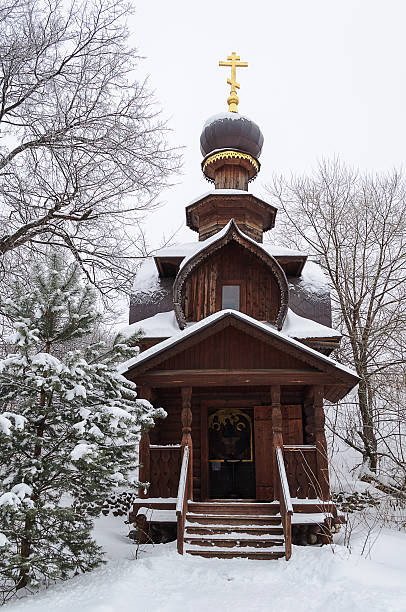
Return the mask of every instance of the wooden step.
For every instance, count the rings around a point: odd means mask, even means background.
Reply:
[[[280,510],[279,503],[260,503],[232,502],[188,502],[188,511],[193,513],[216,514],[230,514],[234,515],[238,514],[249,515],[274,515],[279,514]]]
[[[282,526],[247,526],[232,525],[228,526],[196,525],[188,525],[186,528],[186,533],[193,535],[214,535],[229,534],[234,533],[249,534],[253,536],[270,535],[278,536],[283,534],[283,530]]]
[[[263,539],[245,538],[240,540],[237,538],[214,538],[216,539],[193,537],[187,536],[185,539],[185,544],[188,548],[191,545],[206,547],[208,549],[213,546],[217,548],[241,548],[245,547],[256,548],[265,548],[280,547],[284,546],[284,539]]]
[[[186,513],[186,524],[195,523],[202,525],[219,525],[223,526],[236,525],[274,525],[279,526],[281,523],[281,517],[276,516],[256,515],[223,515],[196,513]]]
[[[274,551],[261,549],[256,551],[252,550],[246,551],[242,549],[236,550],[224,550],[203,549],[199,550],[186,548],[186,554],[208,558],[244,558],[262,560],[278,559],[284,557],[285,552],[281,550]]]

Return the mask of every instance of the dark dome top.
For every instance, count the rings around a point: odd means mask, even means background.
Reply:
[[[200,139],[200,143],[202,155],[205,157],[215,150],[220,150],[229,149],[242,151],[248,153],[257,159],[260,156],[264,139],[260,129],[256,123],[244,116],[234,112],[225,112],[213,116],[208,119],[204,125]]]

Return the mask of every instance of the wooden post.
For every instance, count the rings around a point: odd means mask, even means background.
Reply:
[[[210,491],[209,481],[208,440],[208,405],[204,402],[200,402],[201,442],[201,501],[205,501],[209,500],[209,489]]]
[[[323,406],[324,388],[319,385],[315,385],[312,390],[313,392],[314,424],[314,431],[316,450],[317,479],[318,481],[321,499],[326,502],[329,498],[329,484],[328,463],[327,446],[325,434],[325,418]]]
[[[142,435],[139,446],[139,460],[140,464],[139,471],[139,478],[140,482],[150,482],[150,439],[149,432],[147,429]],[[141,399],[145,399],[151,402],[152,394],[152,390],[150,387],[143,386],[139,387],[137,396]],[[148,490],[140,489],[138,495],[139,498],[147,498],[149,495]]]
[[[274,500],[273,465],[272,451],[273,447],[272,412],[272,406],[261,405],[259,406],[254,406],[254,425],[255,447],[255,467],[256,489],[256,499],[260,501],[270,501]]]
[[[182,457],[183,455],[183,450],[186,445],[190,447],[189,464],[189,489],[187,492],[188,499],[193,500],[193,446],[191,433],[192,419],[191,401],[192,393],[192,387],[181,387],[182,407],[181,415],[182,433],[182,438],[181,442],[182,448]]]
[[[272,437],[273,441],[272,448],[273,482],[273,496],[276,501],[280,497],[279,484],[278,468],[276,454],[276,448],[279,447],[283,449],[282,421],[282,417],[280,401],[280,385],[271,386],[272,423]]]

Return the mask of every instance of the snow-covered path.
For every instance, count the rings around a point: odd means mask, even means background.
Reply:
[[[156,546],[136,560],[134,556],[135,549],[122,534],[107,530],[113,523],[106,521],[101,538],[111,558],[107,565],[91,573],[54,586],[41,594],[8,604],[4,609],[11,612],[181,612],[189,610],[195,612],[240,612],[249,610],[255,612],[406,612],[406,537],[402,534],[386,535],[388,547],[381,539],[382,549],[386,552],[382,562],[372,561],[347,552],[343,547],[336,546],[334,554],[331,548],[295,547],[291,561],[263,561],[202,559],[178,556],[174,543]]]

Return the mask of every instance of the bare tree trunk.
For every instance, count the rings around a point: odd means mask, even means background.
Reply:
[[[358,387],[358,404],[362,422],[362,430],[359,430],[358,433],[362,440],[363,444],[363,456],[364,462],[368,464],[371,471],[376,472],[378,460],[378,445],[374,429],[374,421],[372,411],[372,407],[369,403],[368,398],[368,391],[367,386],[364,380],[361,380]]]

